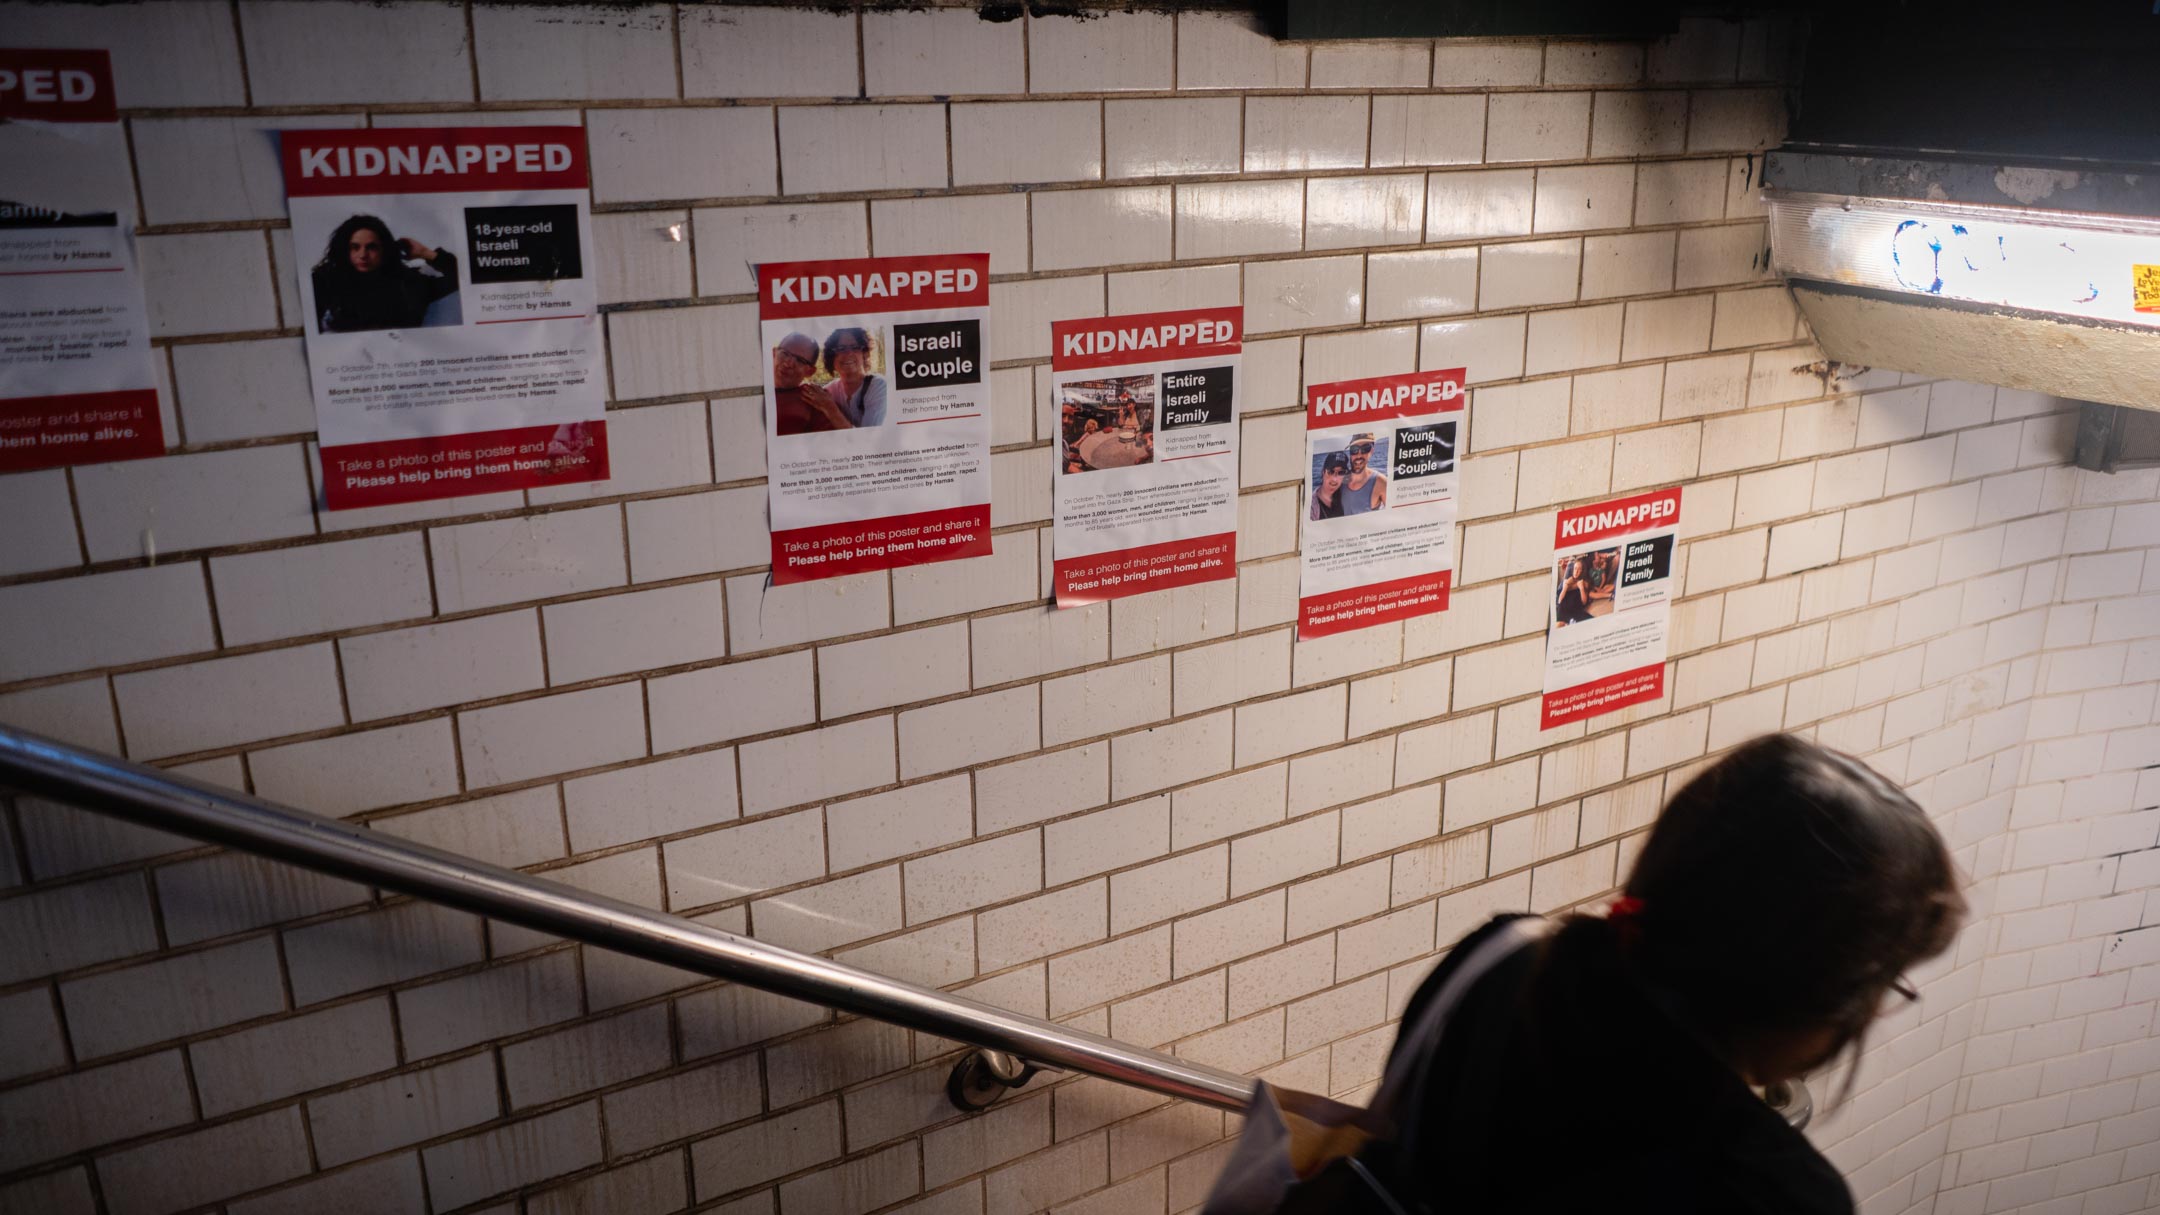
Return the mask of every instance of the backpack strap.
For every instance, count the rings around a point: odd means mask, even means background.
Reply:
[[[1398,1127],[1397,1148],[1414,1150],[1412,1125],[1423,1106],[1432,1059],[1449,1017],[1470,989],[1496,966],[1544,935],[1550,923],[1540,916],[1527,916],[1504,922],[1455,963],[1455,967],[1414,1022],[1402,1028],[1372,1108]]]

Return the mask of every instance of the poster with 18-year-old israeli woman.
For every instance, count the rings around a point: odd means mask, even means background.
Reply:
[[[342,510],[608,479],[610,472],[597,298],[593,267],[585,132],[578,126],[283,131],[280,139],[298,273],[304,337],[316,405],[325,507]]]

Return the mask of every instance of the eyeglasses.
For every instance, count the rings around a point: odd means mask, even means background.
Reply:
[[[831,353],[835,355],[847,353],[867,353],[869,347],[849,344],[851,345],[841,345],[833,347]]]
[[[814,358],[806,358],[792,351],[783,348],[779,351],[784,357],[807,369],[814,370],[817,365]]]
[[[1920,998],[1920,992],[1902,975],[1890,981],[1889,989],[1908,1003],[1918,1002]]]
[[[1360,444],[1351,446],[1345,450],[1355,454],[1368,454],[1374,450],[1374,446],[1370,444]]]

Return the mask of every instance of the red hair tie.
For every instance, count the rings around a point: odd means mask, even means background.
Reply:
[[[1639,897],[1624,895],[1613,900],[1608,909],[1607,919],[1619,934],[1623,942],[1632,945],[1640,936],[1641,931],[1640,916],[1644,909],[1644,902]]]

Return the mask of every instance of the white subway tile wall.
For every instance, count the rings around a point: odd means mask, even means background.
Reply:
[[[1746,736],[1783,727],[1862,754],[1936,816],[1973,883],[1974,923],[1876,1035],[1853,1098],[1814,1128],[1870,1215],[1925,1211],[2089,1215],[2160,1207],[2160,475],[2066,469],[2070,404],[2040,394],[1877,373],[1827,379],[1787,291],[1767,280],[1756,155],[1781,137],[1783,18],[1687,20],[1660,42],[1278,42],[1241,14],[640,4],[0,4],[22,42],[111,49],[148,221],[143,246],[158,363],[178,399],[169,454],[138,462],[0,478],[0,719],[767,939],[1344,1097],[1368,1093],[1400,1008],[1437,953],[1496,910],[1594,907],[1613,891],[1671,786]],[[1189,1212],[1205,1193],[1236,1120],[1083,1079],[1044,1080],[978,1118],[944,1103],[952,1046],[23,798],[0,812],[0,1210],[450,1211]],[[313,497],[311,413],[272,138],[279,126],[556,121],[589,128],[620,467],[603,485],[332,516]],[[990,251],[999,403],[995,555],[969,562],[768,589],[752,265],[761,260]],[[1238,302],[1249,319],[1239,578],[1082,609],[1046,607],[1048,456],[1039,440],[1051,319]],[[1458,587],[1445,615],[1307,644],[1294,641],[1303,384],[1462,365],[1475,385]],[[1542,568],[1555,507],[1675,481],[1687,487],[1669,698],[1541,736]]]

